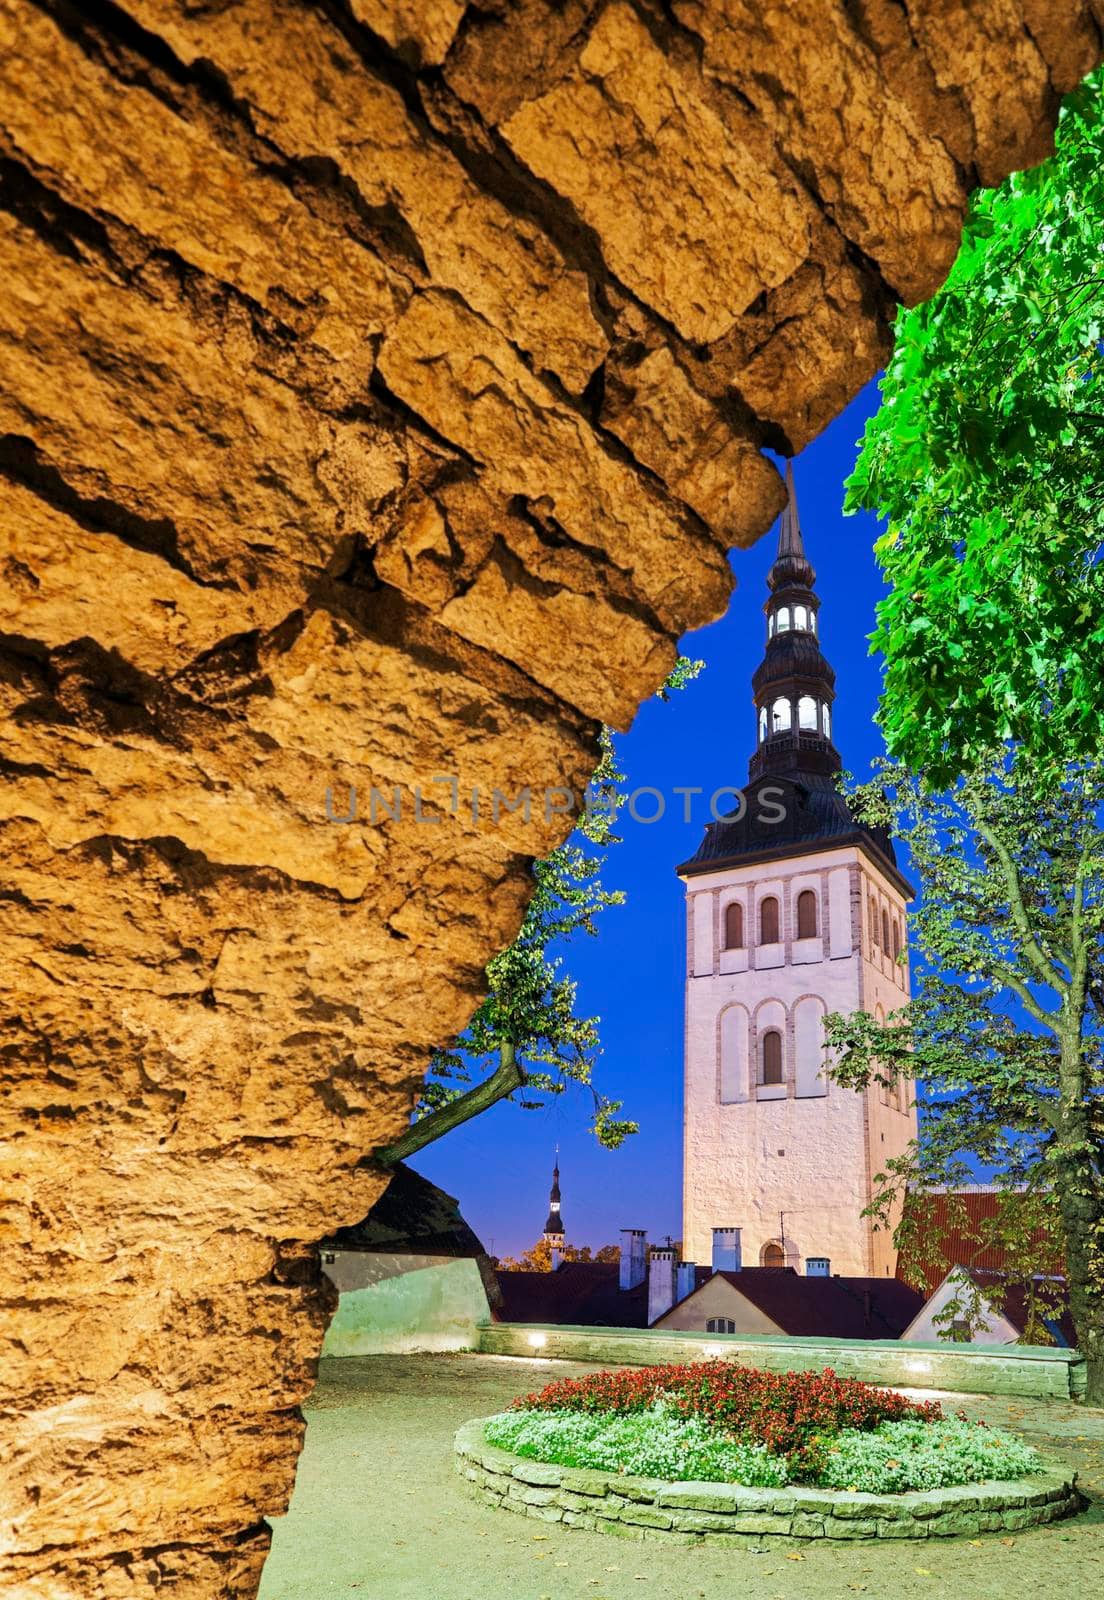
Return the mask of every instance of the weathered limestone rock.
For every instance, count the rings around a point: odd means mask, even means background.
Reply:
[[[623,727],[669,669],[679,634],[720,614],[731,586],[727,551],[755,540],[781,508],[781,481],[761,448],[799,449],[878,368],[895,300],[929,294],[948,270],[970,187],[1045,155],[1059,98],[1101,53],[1101,0],[978,0],[968,8],[882,0],[800,4],[402,0],[0,1],[0,587],[2,1048],[0,1570],[27,1597],[250,1596],[273,1514],[286,1504],[329,1298],[312,1242],[365,1214],[386,1181],[370,1156],[403,1127],[431,1049],[465,1024],[487,959],[517,928],[533,858],[558,841],[593,760],[598,719]],[[493,802],[530,787],[529,813]]]

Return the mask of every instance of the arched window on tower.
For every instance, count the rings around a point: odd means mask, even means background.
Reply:
[[[810,607],[809,618],[809,630],[815,635],[817,632],[817,619],[815,610]]]
[[[888,912],[884,907],[881,913],[882,937],[882,946],[887,955],[889,954],[891,947],[890,925]]]
[[[901,949],[901,930],[899,920],[895,917],[893,921],[893,928],[892,932],[893,942],[893,956],[895,961],[900,957]]]
[[[817,907],[817,898],[814,891],[806,889],[799,894],[797,902],[797,938],[802,939],[817,937],[818,928]]]
[[[770,1029],[763,1034],[761,1042],[761,1081],[763,1085],[777,1085],[783,1083],[782,1046],[782,1034],[776,1029]]]
[[[829,705],[825,704],[822,709],[823,719],[823,730],[825,737],[831,738],[831,717]]]
[[[780,932],[779,925],[779,902],[775,896],[767,896],[761,901],[759,911],[759,935],[760,945],[779,943]]]
[[[725,910],[725,949],[731,950],[744,948],[744,927],[743,906],[738,900],[729,903]]]
[[[764,741],[767,736],[767,711],[766,707],[761,707],[759,714],[759,736],[760,742]]]
[[[869,934],[872,947],[877,947],[879,940],[879,926],[876,906],[873,896],[870,896],[868,904],[869,918]]]
[[[808,631],[808,621],[809,613],[807,608],[803,605],[797,605],[794,609],[794,628],[801,631]]]
[[[790,700],[780,697],[773,703],[771,720],[772,724],[772,732],[787,731],[792,727],[792,710]]]
[[[768,638],[772,638],[775,634],[776,628],[776,619],[775,614],[771,611],[768,621]]]
[[[791,614],[788,607],[782,607],[777,614],[778,618],[778,632],[790,631],[791,626]]]
[[[764,1246],[761,1253],[761,1266],[772,1268],[783,1268],[785,1264],[785,1255],[781,1245],[772,1241]]]
[[[817,704],[814,698],[810,696],[802,696],[798,702],[798,725],[800,730],[810,731],[814,733],[818,731],[818,711]]]

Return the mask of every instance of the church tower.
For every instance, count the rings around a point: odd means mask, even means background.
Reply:
[[[842,764],[831,734],[836,675],[820,651],[815,572],[804,551],[792,473],[787,469],[788,502],[781,519],[777,557],[768,575],[765,654],[753,678],[756,741],[741,805],[708,827],[697,853],[677,869],[687,888],[687,928],[683,1245],[685,1258],[708,1263],[715,1228],[740,1228],[742,1263],[857,1276],[892,1276],[897,1260],[890,1236],[861,1215],[887,1159],[902,1153],[917,1127],[911,1083],[857,1092],[827,1081],[822,1073],[823,1019],[828,1012],[861,1010],[887,1017],[909,999],[909,975],[904,955],[909,885],[898,870],[888,834],[857,824],[835,784]]]
[[[561,1202],[557,1147],[550,1193],[550,1207],[543,1233],[543,1240],[551,1247],[551,1256],[553,1271],[559,1265],[563,1255],[565,1240],[565,1234],[561,1214]]]

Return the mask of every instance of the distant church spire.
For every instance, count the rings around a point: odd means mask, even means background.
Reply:
[[[550,1208],[543,1235],[552,1243],[562,1245],[564,1237],[564,1229],[561,1216],[561,1199],[559,1182],[558,1151],[557,1145],[550,1197]]]
[[[835,692],[835,674],[821,653],[818,641],[819,599],[814,590],[816,573],[805,552],[798,511],[792,464],[786,463],[787,502],[781,517],[777,554],[767,578],[769,595],[764,608],[767,620],[767,642],[764,658],[753,678],[758,741],[748,769],[752,781],[769,774],[832,776],[843,765],[831,737],[831,718]]]

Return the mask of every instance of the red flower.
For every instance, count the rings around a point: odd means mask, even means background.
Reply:
[[[729,1434],[763,1444],[771,1453],[787,1457],[794,1472],[804,1475],[816,1467],[834,1436],[847,1427],[870,1431],[882,1422],[910,1417],[932,1422],[943,1417],[939,1402],[915,1403],[898,1394],[852,1379],[839,1379],[830,1367],[819,1374],[794,1372],[772,1373],[717,1360],[686,1365],[668,1364],[655,1367],[604,1371],[579,1379],[563,1379],[513,1402],[515,1408],[621,1413],[645,1410],[660,1398],[682,1415],[699,1417]]]

